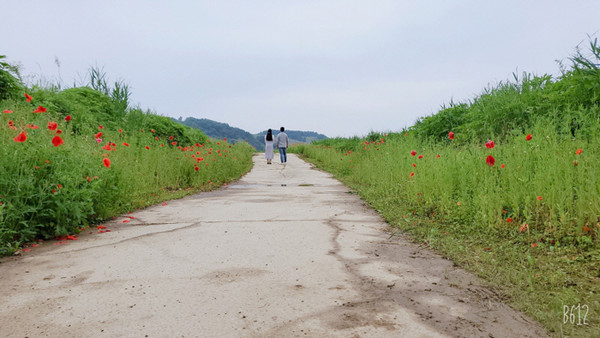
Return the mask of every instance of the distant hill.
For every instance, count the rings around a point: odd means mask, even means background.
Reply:
[[[217,139],[227,138],[228,142],[234,143],[241,142],[247,142],[251,145],[258,151],[264,151],[264,140],[267,130],[257,134],[252,134],[240,128],[233,127],[226,123],[217,122],[209,119],[198,119],[189,117],[184,120],[182,118],[173,120],[188,126],[199,129],[208,136]],[[309,143],[315,140],[327,139],[325,135],[310,131],[285,130],[288,135],[290,144],[299,143]],[[279,134],[279,128],[273,128],[274,135]]]

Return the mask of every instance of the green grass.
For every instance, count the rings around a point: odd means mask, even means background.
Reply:
[[[559,137],[549,133],[545,123],[531,129],[532,141],[526,141],[525,135],[518,135],[490,149],[481,144],[460,145],[424,144],[410,134],[391,134],[373,143],[366,140],[354,140],[353,150],[347,150],[348,140],[328,141],[328,145],[320,144],[296,146],[294,150],[310,161],[329,171],[354,190],[392,225],[408,233],[417,241],[423,242],[461,266],[483,277],[493,285],[516,307],[543,323],[552,333],[599,335],[600,311],[600,247],[597,235],[600,230],[598,223],[600,192],[596,177],[600,177],[600,157],[596,146],[600,137],[589,143]],[[563,305],[586,304],[591,308],[587,318],[589,326],[581,327],[562,324]],[[491,167],[485,162],[490,153],[497,162]],[[576,155],[577,149],[584,149],[580,155]],[[344,150],[335,146],[339,141]],[[524,223],[528,227],[521,232]],[[415,149],[416,157],[410,154]]]
[[[36,239],[76,234],[81,228],[125,212],[198,191],[211,189],[238,178],[251,169],[254,149],[245,143],[231,145],[225,141],[208,139],[199,131],[177,124],[169,119],[132,109],[118,118],[110,117],[111,105],[105,106],[105,117],[87,116],[85,107],[98,113],[105,103],[111,103],[104,95],[85,89],[66,90],[76,94],[82,102],[75,104],[73,97],[63,102],[63,110],[56,105],[57,97],[65,97],[64,92],[56,93],[40,92],[47,100],[29,103],[23,100],[7,100],[0,102],[0,111],[13,111],[0,114],[0,254],[9,254],[21,246]],[[32,113],[41,104],[50,107],[46,113]],[[53,146],[52,139],[56,136],[62,137],[64,144]],[[27,134],[25,142],[17,142],[13,139],[23,132]],[[49,122],[57,123],[57,130],[48,129]],[[110,159],[110,167],[105,166],[104,159]],[[66,121],[67,112],[71,114],[71,121]]]
[[[600,50],[595,40],[590,43],[591,55],[577,50],[572,68],[558,77],[525,75],[484,90],[480,96],[469,102],[453,103],[436,114],[422,118],[413,126],[399,133],[381,134],[374,132],[364,138],[333,139],[292,147],[292,151],[330,172],[354,190],[392,225],[406,233],[415,241],[425,244],[462,267],[482,277],[505,297],[508,303],[539,321],[555,336],[600,337],[600,149]],[[571,307],[585,310],[571,323]],[[493,149],[486,147],[487,140],[495,140]],[[492,166],[486,162],[489,155],[496,160]],[[577,325],[584,315],[587,325]],[[570,310],[565,318],[565,306]]]

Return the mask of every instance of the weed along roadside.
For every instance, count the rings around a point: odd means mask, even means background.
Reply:
[[[600,337],[600,193],[598,178],[600,174],[600,125],[597,120],[600,110],[600,70],[594,66],[600,59],[600,49],[594,41],[591,45],[594,63],[573,58],[573,68],[557,79],[527,75],[489,89],[471,102],[453,105],[420,120],[412,127],[397,133],[372,133],[366,137],[332,139],[297,146],[292,150],[345,183],[382,215],[391,225],[410,235],[413,240],[424,244],[485,279],[514,307],[523,311],[542,323],[554,335]]]
[[[39,241],[56,238],[75,240],[80,232],[87,233],[99,223],[121,214],[200,191],[211,190],[240,177],[251,169],[254,149],[246,143],[231,144],[225,139],[209,139],[201,131],[181,125],[168,118],[128,107],[126,96],[118,94],[119,90],[102,91],[87,87],[62,90],[36,88],[26,93],[20,92],[0,102],[0,210],[0,256],[34,249]]]
[[[45,245],[38,251],[4,259],[1,264],[0,291],[0,303],[8,305],[0,308],[0,336],[74,336],[297,337],[439,337],[505,336],[545,337],[545,330],[541,326],[506,305],[478,279],[441,257],[390,232],[388,224],[345,186],[328,174],[289,154],[287,165],[267,164],[262,154],[256,154],[252,171],[239,180],[214,191],[197,194],[134,212],[104,223],[111,232],[102,235],[81,236],[80,240],[61,246]]]

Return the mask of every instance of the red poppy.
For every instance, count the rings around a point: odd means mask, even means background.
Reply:
[[[416,164],[414,163],[411,165],[414,167],[416,167]]]
[[[99,125],[99,129],[103,129],[104,127],[101,125]]]
[[[71,120],[71,115],[67,115],[65,118],[66,123],[67,122]]]
[[[122,133],[124,131],[121,129],[119,129],[119,133]]]
[[[32,112],[37,113],[42,113],[47,112],[47,109],[45,107],[41,106],[40,106],[35,110]]]
[[[60,146],[60,145],[64,144],[64,143],[63,139],[60,136],[56,135],[52,140],[52,144],[56,147]]]
[[[14,138],[14,141],[17,142],[25,142],[27,138],[26,134],[25,132],[21,132],[19,135]]]
[[[155,130],[153,129],[150,130],[152,131],[150,132],[155,133]]]
[[[102,147],[102,149],[110,151],[112,150],[111,145],[112,144],[108,143]]]
[[[495,144],[494,145],[494,141],[490,140],[485,144],[486,148],[490,149],[494,148]]]
[[[539,245],[536,243],[535,243],[531,244],[532,249],[533,248],[535,248]]]
[[[454,132],[450,131],[448,135],[449,139],[452,140],[454,139]]]
[[[582,153],[582,149],[578,149],[575,153],[576,155],[580,155]]]
[[[199,162],[200,162],[204,160],[204,158],[202,157],[200,157],[196,159],[198,163]]]
[[[488,155],[486,159],[486,162],[490,167],[494,165],[495,163],[495,158],[493,157],[494,156]]]
[[[107,228],[107,226],[99,225],[97,227],[98,230],[105,229]]]
[[[145,146],[145,147],[148,151],[150,148],[149,146]]]
[[[103,158],[103,164],[106,168],[110,168],[111,164],[111,162],[109,158]]]
[[[173,146],[177,145],[177,142],[172,142],[172,145],[175,145]]]
[[[31,102],[32,100],[32,96],[28,95],[30,94],[25,93],[25,95],[27,102]]]
[[[578,161],[576,160],[573,161],[574,166],[578,166]]]
[[[104,134],[101,132],[97,132],[99,133],[95,134],[94,138],[97,139],[102,138],[100,137]]]
[[[436,157],[437,158],[441,158],[441,155],[438,154]]]
[[[61,184],[57,184],[57,187],[59,190],[62,189],[63,185]]]
[[[170,136],[169,139],[169,140],[173,140],[174,136]]]
[[[48,129],[51,130],[56,130],[58,125],[56,124],[58,123],[54,122],[50,121],[52,122],[48,122]]]
[[[411,155],[414,156],[416,156],[417,153],[414,149],[412,152],[411,150]]]
[[[38,129],[38,126],[36,125],[27,124],[27,127],[30,129]]]
[[[199,167],[195,166],[195,171],[199,171]]]
[[[127,147],[131,146],[127,143],[123,142],[123,145]]]
[[[419,155],[418,158],[421,159],[423,158],[423,155]]]
[[[410,177],[413,177],[414,176],[414,172],[411,172],[410,175]]]
[[[130,220],[126,219],[122,221],[124,222],[122,223],[126,223],[130,222]]]
[[[501,164],[501,168],[505,168],[505,164]]]
[[[8,121],[8,126],[10,127],[14,126],[14,122],[11,120]]]
[[[541,201],[543,199],[542,196],[538,196],[537,199]]]
[[[4,110],[3,112],[4,114],[8,114],[13,113],[13,110]]]
[[[529,133],[526,137],[526,140],[529,141],[532,139],[532,135],[530,134]]]
[[[56,130],[56,134],[62,134],[62,130],[58,129]]]
[[[509,217],[509,218],[506,219],[507,224],[508,223],[510,223],[514,220],[513,219]]]

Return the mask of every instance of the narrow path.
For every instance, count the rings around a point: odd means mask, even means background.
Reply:
[[[457,268],[449,261],[389,233],[384,221],[345,186],[291,154],[285,167],[277,162],[269,166],[257,154],[254,169],[241,180],[220,190],[191,196],[131,214],[135,218],[124,224],[123,217],[106,224],[111,232],[87,235],[63,245],[45,243],[20,257],[6,258],[0,262],[0,337],[117,337],[422,337],[501,337],[546,336],[542,328],[503,304],[494,293],[481,286],[477,279]]]

